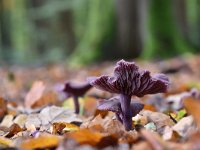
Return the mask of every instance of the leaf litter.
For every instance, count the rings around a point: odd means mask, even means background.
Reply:
[[[61,100],[58,91],[54,88],[57,83],[66,83],[66,79],[73,80],[83,83],[88,76],[99,76],[102,74],[111,74],[113,63],[108,63],[102,64],[102,67],[98,66],[90,66],[79,70],[67,68],[61,65],[53,66],[46,68],[45,67],[37,68],[33,72],[28,68],[19,68],[12,70],[1,68],[0,73],[3,82],[0,89],[0,146],[1,149],[52,149],[60,150],[71,149],[87,149],[91,150],[102,149],[120,149],[145,150],[184,149],[196,150],[200,149],[200,134],[199,130],[200,122],[199,118],[200,112],[200,99],[199,95],[200,85],[200,71],[197,69],[200,63],[199,55],[190,59],[178,61],[174,59],[157,63],[138,62],[139,66],[146,67],[153,72],[161,72],[167,74],[171,82],[169,87],[169,91],[165,94],[148,95],[141,98],[142,104],[144,104],[144,109],[132,118],[132,123],[133,129],[127,132],[122,124],[117,118],[115,112],[121,112],[118,101],[109,104],[106,100],[116,96],[115,94],[109,94],[105,92],[92,89],[83,95],[81,95],[80,104],[80,113],[76,114],[71,100],[67,98]],[[106,102],[102,103],[103,110],[97,109],[101,100]],[[6,76],[12,72],[12,81]],[[107,112],[114,106],[116,107],[113,112]],[[138,101],[135,96],[131,102]]]

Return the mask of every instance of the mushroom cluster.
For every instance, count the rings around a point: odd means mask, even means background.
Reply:
[[[104,75],[99,77],[90,77],[89,76],[88,81],[90,84],[98,89],[113,93],[119,94],[119,97],[115,97],[108,100],[104,100],[100,101],[98,108],[98,109],[107,110],[115,112],[116,116],[120,122],[121,121],[124,125],[126,130],[131,130],[132,128],[132,117],[136,115],[140,111],[143,109],[143,104],[139,102],[135,102],[131,100],[131,97],[134,96],[141,97],[147,94],[153,94],[166,92],[167,88],[168,88],[169,82],[168,78],[163,74],[156,74],[152,76],[151,76],[149,71],[145,70],[139,70],[139,67],[133,63],[127,62],[123,60],[122,60],[118,62],[117,61],[117,65],[114,70],[114,75],[112,76],[108,76]]]

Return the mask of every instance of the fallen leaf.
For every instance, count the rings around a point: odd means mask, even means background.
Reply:
[[[55,93],[51,91],[47,91],[46,89],[47,89],[44,83],[45,82],[39,81],[35,81],[32,86],[32,87],[28,93],[25,98],[25,107],[28,108],[34,108],[43,106],[49,104],[55,104],[57,102],[56,95]]]
[[[7,146],[11,146],[12,144],[12,140],[9,139],[2,136],[0,136],[0,144]]]
[[[184,117],[184,115],[185,117],[187,113],[185,109],[182,109],[178,111],[175,117],[176,121],[178,121]]]
[[[107,116],[108,115],[108,111],[96,109],[95,113],[94,111],[94,116],[96,116],[101,115],[102,117],[103,118]]]
[[[25,107],[30,108],[31,108],[31,107],[34,103],[40,99],[45,89],[45,86],[43,82],[41,81],[35,81],[32,86],[30,90],[26,96],[25,99]]]
[[[98,144],[103,137],[103,135],[97,132],[93,132],[87,129],[81,129],[81,130],[73,132],[70,132],[65,134],[67,138],[70,138],[74,140],[80,144],[80,145],[87,144],[94,146]]]
[[[192,128],[194,129],[194,121],[192,116],[188,116],[183,118],[179,121],[179,122],[172,127],[172,129],[178,133],[180,135],[184,137],[189,135]]]
[[[25,150],[32,149],[40,149],[44,148],[44,149],[48,148],[52,148],[57,146],[60,140],[58,136],[46,134],[45,134],[43,135],[42,135],[36,138],[28,139],[23,141],[20,147],[23,149],[27,149]]]
[[[25,114],[20,114],[12,121],[17,124],[22,128],[26,127],[25,126],[25,122],[26,124],[27,118],[28,116]]]
[[[26,128],[28,129],[33,127],[34,126],[36,128],[40,128],[42,124],[42,123],[40,119],[38,114],[31,114],[29,115],[28,115],[25,125]]]
[[[192,115],[197,126],[200,127],[200,116],[199,118],[200,110],[200,100],[195,100],[192,98],[188,98],[184,100],[184,105],[187,112]]]
[[[168,126],[166,126],[163,131],[163,133],[162,138],[165,140],[167,140],[170,141],[168,140],[173,141],[178,141],[180,139],[180,135],[170,127]]]
[[[131,145],[132,144],[138,140],[138,133],[137,132],[133,130],[134,131],[125,132],[121,135],[117,138],[119,138],[118,142],[121,143],[127,143]]]
[[[82,122],[82,120],[75,114],[73,110],[66,109],[61,107],[53,106],[50,106],[46,107],[38,114],[40,119],[41,119],[42,123],[42,125],[46,125],[50,123],[59,122],[65,122],[69,123],[74,122]]]
[[[170,127],[174,125],[174,123],[170,118],[170,117],[162,113],[158,112],[153,112],[146,110],[144,110],[140,112],[140,115],[146,116],[148,118],[149,122],[151,122],[155,123],[158,133],[164,126],[170,126]]]
[[[2,120],[2,118],[6,115],[7,111],[7,104],[5,100],[1,97],[0,98],[0,120]]]
[[[63,132],[74,131],[76,131],[80,129],[79,127],[73,124],[64,122],[56,122],[54,123],[53,124],[53,132],[51,133],[56,134],[63,134]]]
[[[43,126],[49,126],[50,128],[51,124],[52,124],[56,122],[67,122],[65,123],[77,122],[81,123],[82,121],[74,112],[73,110],[66,109],[61,107],[53,106],[48,106],[43,109],[42,109],[40,113],[36,114],[32,114],[28,115],[28,116],[27,120],[25,124],[26,128],[29,128],[29,126],[33,125],[37,128]]]
[[[10,138],[17,134],[19,132],[23,131],[25,130],[21,128],[18,124],[15,123],[12,125],[11,126],[9,129],[8,135],[7,133],[5,136],[5,137]]]
[[[14,116],[12,115],[6,115],[3,119],[0,125],[1,126],[8,127],[8,128],[13,124],[13,120]]]
[[[143,129],[140,131],[141,134],[151,146],[153,149],[158,150],[164,150],[166,149],[166,145],[163,143],[165,142],[161,140],[163,139],[159,139],[161,138],[154,132],[154,133],[150,131]]]
[[[100,149],[110,146],[117,146],[118,144],[118,136],[113,134],[114,135],[109,135],[101,138],[101,140],[97,143],[96,147]]]
[[[35,108],[48,105],[51,104],[56,104],[57,100],[57,96],[55,92],[51,91],[47,91],[49,92],[45,92],[40,99],[39,99],[30,107]]]

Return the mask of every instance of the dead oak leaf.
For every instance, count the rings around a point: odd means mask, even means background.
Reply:
[[[146,116],[149,122],[151,122],[155,123],[157,130],[158,131],[160,131],[163,127],[167,126],[171,126],[170,127],[174,125],[173,121],[171,120],[169,116],[168,116],[163,113],[158,112],[154,112],[146,110],[144,110],[140,112],[140,115]]]
[[[5,100],[1,97],[0,98],[0,119],[1,119],[6,115],[7,111],[7,104]]]
[[[47,88],[45,84],[43,83],[45,82],[39,81],[35,81],[32,86],[30,90],[26,96],[25,99],[25,107],[28,108],[35,108],[43,106],[52,103],[50,104],[55,104],[57,102],[57,98],[56,93],[55,93],[52,91],[47,91]]]
[[[23,141],[20,147],[23,149],[36,149],[49,148],[56,147],[58,144],[60,140],[60,138],[59,137],[54,135],[45,134],[40,136],[39,137],[30,139]]]
[[[195,100],[192,98],[188,98],[186,99],[185,99],[183,103],[184,103],[184,106],[187,112],[193,116],[194,120],[199,128],[200,126],[200,116],[199,118],[200,110],[200,100]]]
[[[25,130],[21,128],[18,124],[14,123],[15,124],[11,125],[10,129],[9,127],[9,131],[5,136],[5,137],[10,138],[17,134],[18,133],[22,131],[23,131]]]
[[[41,81],[38,81],[34,82],[30,90],[26,96],[25,99],[25,107],[30,108],[31,108],[31,107],[42,95],[45,89],[45,86],[43,82]]]
[[[43,109],[42,109],[40,113],[32,114],[29,115],[25,124],[26,128],[33,125],[37,128],[38,127],[45,126],[49,126],[54,123],[57,122],[64,122],[68,123],[75,122],[82,122],[82,120],[75,114],[73,110],[66,109],[61,107],[53,106],[48,106]]]
[[[105,135],[101,133],[92,131],[88,129],[81,129],[81,130],[73,132],[68,132],[70,133],[65,134],[67,138],[69,138],[75,140],[78,144],[82,145],[86,145],[85,144],[93,146],[99,148],[104,148],[108,146],[114,146],[118,144],[118,139],[117,135],[113,134],[109,135]]]
[[[167,147],[165,143],[160,137],[158,134],[151,132],[145,129],[141,129],[143,130],[140,130],[140,132],[142,136],[143,138],[144,136],[144,140],[145,138],[147,142],[151,145],[152,149],[159,150],[165,150]]]
[[[100,141],[103,137],[103,135],[97,132],[93,132],[88,129],[81,129],[81,130],[73,132],[70,132],[65,134],[67,138],[69,138],[74,140],[81,145],[86,144],[90,144],[88,145],[94,146],[98,143],[100,142]]]

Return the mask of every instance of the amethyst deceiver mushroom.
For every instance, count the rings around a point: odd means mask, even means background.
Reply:
[[[92,77],[88,78],[88,82],[93,86],[97,88],[111,93],[115,93],[119,94],[120,100],[120,104],[122,112],[122,121],[124,125],[126,130],[131,130],[132,128],[132,118],[131,101],[131,97],[134,96],[141,97],[147,94],[153,94],[166,92],[169,84],[169,81],[167,77],[163,74],[156,74],[152,76],[151,76],[149,71],[145,70],[139,70],[138,66],[135,65],[135,63],[132,63],[122,60],[118,62],[117,61],[117,65],[114,70],[114,75],[112,76],[108,76],[104,75],[99,77]]]
[[[76,84],[69,81],[65,83],[62,89],[62,92],[64,92],[67,98],[68,97],[73,97],[74,102],[75,112],[76,113],[78,114],[80,110],[80,108],[78,98],[84,96],[84,95],[88,90],[92,88],[92,86],[90,84],[86,83],[80,84]]]

